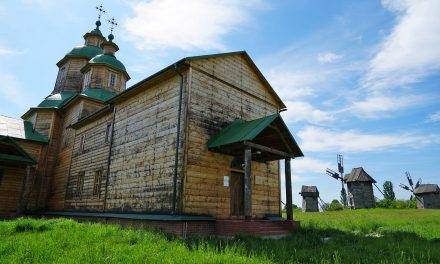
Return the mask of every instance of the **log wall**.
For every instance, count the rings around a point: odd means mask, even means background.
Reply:
[[[19,199],[21,188],[22,183],[25,172],[24,168],[4,166],[0,166],[0,169],[3,169],[3,176],[0,180],[0,212],[14,212],[17,210],[19,203]]]
[[[251,120],[276,113],[280,107],[250,66],[240,55],[227,56],[197,60],[191,63],[190,100],[187,116],[188,128],[188,146],[186,156],[186,174],[184,180],[184,197],[182,205],[183,212],[189,214],[208,214],[221,218],[230,218],[230,188],[223,185],[224,176],[231,176],[231,164],[233,157],[208,151],[207,146],[207,141],[236,118]],[[259,218],[267,214],[280,214],[280,194],[278,161],[264,163],[252,162],[252,198],[253,216]]]
[[[142,92],[119,103],[115,104],[116,111],[114,133],[114,139],[111,160],[107,200],[107,210],[117,212],[146,212],[169,213],[172,205],[174,163],[175,158],[176,131],[179,82],[178,76],[174,74],[169,78],[156,84],[137,88]],[[177,183],[180,187],[180,176]]]

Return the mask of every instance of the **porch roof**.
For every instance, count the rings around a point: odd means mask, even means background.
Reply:
[[[301,150],[283,120],[279,113],[272,115],[249,121],[237,119],[223,129],[211,138],[207,144],[209,150],[235,156],[242,154],[244,149],[249,147],[257,150],[257,155],[253,155],[253,159],[263,161],[277,160],[285,158],[292,158],[304,156]]]
[[[37,163],[35,159],[31,156],[11,138],[7,136],[0,136],[0,164],[2,163],[7,165],[18,166],[28,165],[32,165]]]

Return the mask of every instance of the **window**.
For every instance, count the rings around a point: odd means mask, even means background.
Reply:
[[[56,82],[56,85],[59,86],[63,80],[65,76],[65,67],[62,67],[59,71]]]
[[[0,168],[0,186],[1,186],[4,173],[4,169]]]
[[[115,86],[116,74],[117,73],[111,72],[110,71],[109,82],[109,86],[115,87],[113,86]]]
[[[100,195],[101,186],[102,174],[102,170],[97,170],[96,172],[95,170],[94,180],[93,191],[93,195],[99,197]]]
[[[91,76],[91,72],[90,70],[86,73],[85,73],[83,81],[83,85],[82,90],[83,91],[90,86]]]
[[[112,124],[107,124],[106,128],[105,139],[105,143],[110,143],[112,135]]]
[[[76,190],[77,197],[81,197],[83,188],[85,172],[83,171],[82,171],[78,173],[77,181]]]
[[[84,133],[81,137],[80,145],[79,150],[80,154],[81,153],[84,151],[84,147],[86,138],[86,136]]]
[[[98,39],[96,43],[97,47],[100,47],[101,41]]]
[[[68,127],[65,131],[64,136],[63,147],[68,147],[69,143],[70,130]]]

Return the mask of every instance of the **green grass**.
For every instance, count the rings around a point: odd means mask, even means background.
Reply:
[[[123,228],[113,225],[78,223],[72,220],[61,219],[37,220],[24,218],[13,221],[0,221],[0,263],[440,263],[440,210],[421,210],[376,209],[370,210],[343,211],[322,213],[302,213],[295,210],[295,218],[301,221],[302,228],[297,233],[279,240],[269,240],[244,236],[231,240],[212,238],[194,238],[182,240],[156,232]]]

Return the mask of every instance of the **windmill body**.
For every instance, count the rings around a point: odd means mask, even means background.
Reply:
[[[422,209],[440,209],[440,190],[438,185],[436,184],[420,184],[419,186],[415,188],[413,193],[416,197],[417,204],[417,208]]]
[[[373,188],[373,184],[377,182],[361,167],[353,168],[350,174],[345,174],[344,181],[346,182],[348,191],[348,203],[350,208],[354,209],[369,208],[373,208],[376,206],[375,202],[375,198]]]
[[[303,197],[302,206],[302,211],[305,212],[319,212],[318,201],[319,196],[319,192],[316,186],[307,186],[303,185],[299,194]]]

